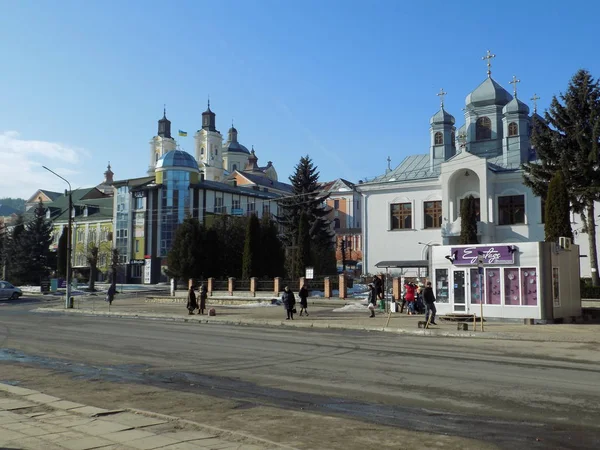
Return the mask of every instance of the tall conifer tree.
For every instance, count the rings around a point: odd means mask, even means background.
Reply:
[[[462,200],[460,215],[461,219],[461,225],[460,244],[478,244],[477,231],[477,222],[475,198],[471,195]]]
[[[261,244],[260,240],[261,236],[260,223],[256,214],[252,214],[247,222],[246,233],[244,243],[242,274],[242,278],[246,280],[252,277],[256,277],[261,275],[263,270],[261,266],[260,249]]]
[[[537,160],[524,165],[524,182],[539,197],[546,198],[549,183],[558,169],[562,170],[564,181],[572,210],[581,215],[583,223],[583,232],[588,234],[589,258],[593,285],[600,285],[596,245],[596,227],[594,202],[600,200],[600,85],[587,70],[579,70],[572,78],[565,93],[553,98],[550,106],[545,115],[545,122],[534,114],[532,134],[532,143],[537,154]]]
[[[566,237],[573,238],[570,217],[570,209],[568,193],[565,187],[563,178],[562,171],[558,170],[550,182],[548,189],[545,205],[545,216],[544,220],[545,236],[545,240],[549,242],[554,242],[558,241],[559,237]]]

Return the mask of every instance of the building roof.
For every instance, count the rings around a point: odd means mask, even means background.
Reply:
[[[144,177],[129,179],[114,181],[112,185],[115,187],[127,186],[134,187],[138,187],[154,182],[156,176],[148,176]]]
[[[503,87],[490,77],[488,77],[473,91],[467,96],[465,102],[467,107],[478,107],[494,105],[503,106],[510,102],[513,98],[510,93],[506,91]]]
[[[57,192],[47,190],[39,189],[27,200],[26,204],[27,203],[33,203],[38,201],[39,193],[42,193],[52,201],[64,194]]]
[[[113,198],[108,196],[104,195],[94,187],[78,189],[72,191],[72,202],[76,213],[74,221],[90,221],[97,220],[112,219],[113,215]],[[68,195],[62,195],[52,202],[46,204],[45,206],[50,209],[50,216],[53,221],[68,221]],[[86,206],[88,207],[88,216],[84,218],[83,213]],[[28,212],[32,214],[33,209]]]
[[[163,155],[157,162],[155,168],[157,170],[164,170],[168,168],[182,167],[194,169],[199,170],[198,164],[194,157],[190,154],[184,151],[180,150],[172,150]]]
[[[503,114],[510,113],[529,114],[529,108],[526,104],[521,101],[515,96],[509,103],[504,106],[503,111],[502,109]]]
[[[226,183],[214,181],[203,180],[196,184],[194,184],[195,187],[214,190],[222,192],[227,192],[237,194],[242,194],[256,197],[271,198],[279,198],[281,195],[271,191],[266,191],[254,189],[253,187],[235,186],[230,185]]]
[[[278,191],[282,191],[291,194],[293,191],[293,187],[292,185],[272,180],[265,176],[246,172],[237,171],[238,173],[252,183],[258,186],[269,189],[273,189]]]
[[[430,124],[447,124],[454,125],[455,123],[455,119],[452,115],[445,111],[445,110],[442,105],[439,111],[434,114],[430,120]]]
[[[376,183],[388,181],[410,181],[429,178],[437,178],[440,173],[439,166],[434,166],[433,172],[430,167],[430,154],[409,155],[393,170],[368,182],[371,183]]]

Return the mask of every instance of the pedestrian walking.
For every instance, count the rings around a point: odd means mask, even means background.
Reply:
[[[294,293],[290,290],[288,286],[285,286],[284,291],[282,296],[282,300],[287,313],[287,317],[286,320],[293,320],[293,315],[295,311],[296,313],[295,306],[295,302],[296,304]]]
[[[425,288],[423,292],[424,301],[426,306],[425,319],[429,324],[438,325],[435,323],[436,309],[434,302],[436,301],[434,293],[432,287],[432,282],[428,281]]]
[[[375,285],[371,283],[367,286],[369,287],[368,306],[368,307],[370,311],[370,316],[368,317],[372,318],[375,317],[375,310],[377,299],[377,293]]]
[[[306,287],[306,285],[302,285],[298,295],[300,299],[301,310],[299,315],[302,316],[304,312],[307,317],[309,315],[307,309],[307,298],[309,294],[308,290]]]
[[[198,308],[198,306],[196,296],[194,290],[194,286],[190,285],[188,292],[187,303],[188,315],[193,315],[194,314],[194,310]]]
[[[379,276],[375,275],[373,278],[372,282],[374,286],[376,294],[376,298],[383,299],[383,282],[381,278]]]
[[[107,292],[106,299],[106,300],[109,304],[109,306],[113,304],[112,303],[116,294],[116,285],[115,283],[111,283]]]
[[[414,312],[415,290],[415,286],[412,282],[408,282],[405,286],[405,295],[404,297],[408,305],[407,310],[408,308],[408,315],[413,315],[415,311]]]
[[[199,290],[199,294],[200,300],[198,308],[199,310],[199,314],[203,315],[206,307],[207,294],[207,290],[204,284],[205,283],[201,283]]]

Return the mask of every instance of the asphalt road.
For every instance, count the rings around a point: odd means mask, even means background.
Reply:
[[[478,439],[505,448],[600,448],[600,365],[597,348],[580,344],[561,346],[543,343],[397,336],[377,333],[248,327],[41,314],[27,312],[38,300],[29,298],[19,303],[0,305],[0,364],[20,363],[70,375],[74,378],[156,386],[180,392],[192,392],[220,399],[232,399],[249,408],[257,405],[278,408],[282,412],[299,410],[328,416],[347,417],[366,423]]]

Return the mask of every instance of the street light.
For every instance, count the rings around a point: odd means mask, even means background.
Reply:
[[[72,242],[71,234],[72,222],[72,188],[70,182],[47,167],[45,166],[41,166],[50,172],[67,183],[69,187],[68,200],[68,219],[67,242],[66,285],[65,308],[68,309],[73,307],[70,301],[71,293],[71,264]]]

